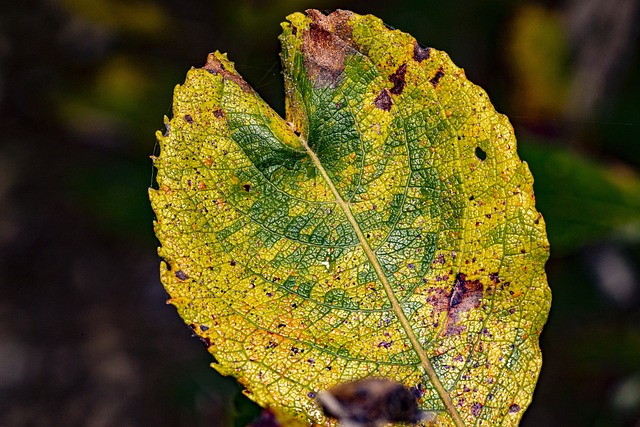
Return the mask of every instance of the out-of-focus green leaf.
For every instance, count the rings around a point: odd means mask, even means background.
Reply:
[[[517,155],[513,131],[506,117],[496,113],[485,92],[467,80],[445,53],[419,45],[412,36],[386,27],[378,18],[339,10],[327,16],[313,10],[289,16],[281,36],[286,92],[287,121],[273,112],[240,76],[224,54],[212,53],[203,68],[190,70],[184,84],[175,90],[172,120],[167,122],[167,134],[157,134],[162,149],[156,160],[158,189],[150,190],[160,247],[162,280],[180,314],[216,356],[215,370],[239,378],[249,397],[286,418],[325,425],[326,420],[314,400],[315,393],[346,381],[370,376],[392,378],[415,389],[422,409],[436,412],[436,426],[517,425],[532,396],[541,362],[538,337],[546,320],[551,298],[543,268],[549,252],[543,221],[534,206],[531,173]]]
[[[611,166],[607,167],[587,159],[572,151],[547,144],[543,145],[530,142],[521,144],[520,150],[536,177],[535,189],[539,208],[545,215],[550,240],[556,253],[566,253],[580,248],[589,243],[606,238],[618,238],[637,241],[640,237],[640,178],[631,170],[620,167]]]

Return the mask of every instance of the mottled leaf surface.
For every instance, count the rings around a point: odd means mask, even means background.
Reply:
[[[214,369],[239,379],[251,399],[283,416],[316,423],[326,422],[314,400],[315,393],[339,383],[368,376],[393,378],[416,390],[421,408],[437,412],[436,425],[517,425],[531,398],[542,360],[537,341],[548,314],[550,295],[543,268],[549,252],[542,216],[535,210],[531,175],[526,164],[518,158],[513,130],[506,117],[495,112],[484,91],[467,80],[445,53],[419,45],[410,35],[386,27],[378,18],[339,10],[327,16],[312,10],[287,17],[281,38],[286,92],[286,120],[278,116],[243,80],[223,53],[210,54],[205,67],[189,71],[185,83],[175,89],[173,115],[164,135],[158,134],[161,151],[156,159],[158,189],[150,190],[162,260],[161,279],[178,311],[215,357]]]

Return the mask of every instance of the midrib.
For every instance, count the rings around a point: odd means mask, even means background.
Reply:
[[[330,188],[335,198],[337,204],[341,207],[354,230],[365,253],[368,259],[373,266],[376,273],[384,288],[386,294],[391,303],[393,309],[408,337],[415,351],[418,355],[429,379],[445,405],[447,411],[454,421],[457,427],[464,427],[464,423],[453,403],[450,396],[438,378],[434,369],[424,350],[418,340],[394,293],[388,280],[382,269],[382,267],[361,230],[352,213],[349,204],[343,199],[330,178],[316,154],[309,146],[306,140],[300,138],[301,141],[317,169]]]

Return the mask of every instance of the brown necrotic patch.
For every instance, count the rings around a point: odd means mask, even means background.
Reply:
[[[388,91],[394,95],[400,95],[403,91],[406,83],[405,78],[406,73],[407,69],[407,64],[405,63],[398,67],[398,69],[394,73],[389,76],[389,82],[393,83],[393,87]]]
[[[215,75],[222,75],[225,80],[231,81],[235,83],[242,88],[243,91],[252,93],[254,91],[250,86],[240,75],[236,73],[230,72],[214,54],[210,53],[207,58],[207,60],[203,68],[209,72]]]
[[[442,67],[440,67],[432,79],[430,79],[430,83],[432,84],[434,88],[438,86],[439,83],[444,76],[444,71]]]
[[[213,110],[213,115],[217,118],[223,118],[226,116],[225,112],[221,109],[219,108],[217,108]]]
[[[433,306],[436,319],[440,313],[446,312],[446,316],[444,330],[444,335],[457,335],[464,331],[467,327],[459,324],[460,320],[460,315],[480,306],[480,301],[484,294],[484,285],[477,279],[469,281],[464,273],[458,273],[455,278],[452,289],[448,292],[444,289],[435,287],[429,290],[430,295],[426,300]]]
[[[415,61],[420,62],[430,57],[430,48],[426,47],[425,48],[421,47],[419,43],[418,42],[414,42],[414,48],[413,57]]]
[[[390,110],[393,103],[390,95],[387,89],[383,89],[378,95],[374,101],[375,106],[380,109],[387,111],[391,111]]]
[[[481,298],[483,297],[484,286],[478,279],[474,280],[467,280],[466,274],[458,273],[455,279],[453,288],[451,292],[447,314],[447,320],[445,334],[450,335],[459,334],[467,328],[458,324],[460,318],[460,314],[470,311],[471,309],[479,307]]]
[[[307,15],[312,19],[309,29],[304,32],[302,50],[307,75],[316,87],[335,87],[344,69],[346,56],[352,49],[350,42],[350,28],[347,22],[352,14],[346,11],[337,11],[327,16],[316,10],[306,10]]]

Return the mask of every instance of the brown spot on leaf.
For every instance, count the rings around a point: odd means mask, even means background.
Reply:
[[[244,184],[242,187],[244,191],[249,192],[251,189],[251,185],[249,184]]]
[[[215,75],[221,74],[223,76],[224,80],[228,80],[233,82],[242,88],[243,91],[253,93],[253,90],[250,86],[239,74],[228,71],[217,57],[212,53],[210,53],[207,58],[207,60],[203,68],[209,72]]]
[[[374,101],[375,106],[380,109],[387,111],[390,111],[391,107],[393,103],[390,95],[387,89],[383,89],[378,95]]]
[[[213,110],[213,113],[216,118],[223,118],[227,115],[225,113],[222,109],[218,108],[215,108],[217,109]]]
[[[394,95],[400,95],[403,91],[406,83],[405,78],[406,73],[407,69],[407,65],[406,63],[399,66],[395,73],[394,73],[389,76],[389,82],[393,83],[393,87],[388,91]]]
[[[303,35],[303,43],[302,48],[304,63],[309,79],[318,87],[335,87],[344,69],[345,58],[352,47],[350,43],[350,35],[351,31],[347,23],[352,14],[351,12],[339,10],[326,16],[317,10],[312,9],[305,11],[312,20],[308,30]]]
[[[482,297],[483,289],[483,284],[478,280],[467,280],[466,275],[462,273],[458,273],[456,277],[451,295],[450,304],[450,309],[456,308],[460,311],[468,311],[472,308],[478,307],[480,298]]]
[[[509,413],[516,413],[520,411],[520,406],[517,404],[511,404],[509,408]]]
[[[188,123],[191,124],[193,123],[193,119],[191,115],[188,114],[184,116],[184,120]]]
[[[188,275],[181,270],[179,270],[175,272],[175,275],[178,279],[182,280],[186,280],[190,277]]]
[[[421,47],[418,42],[414,42],[414,48],[413,57],[415,61],[420,62],[430,57],[430,51],[431,49],[427,47],[425,48]]]
[[[482,283],[478,280],[467,280],[466,275],[460,272],[456,276],[453,288],[451,292],[449,301],[445,331],[445,335],[455,335],[459,334],[467,328],[458,324],[460,319],[460,314],[470,311],[471,309],[479,307],[481,299],[483,295],[484,287]]]
[[[433,86],[435,88],[437,87],[440,81],[444,76],[444,72],[442,67],[440,67],[432,79],[430,79],[430,82]]]

